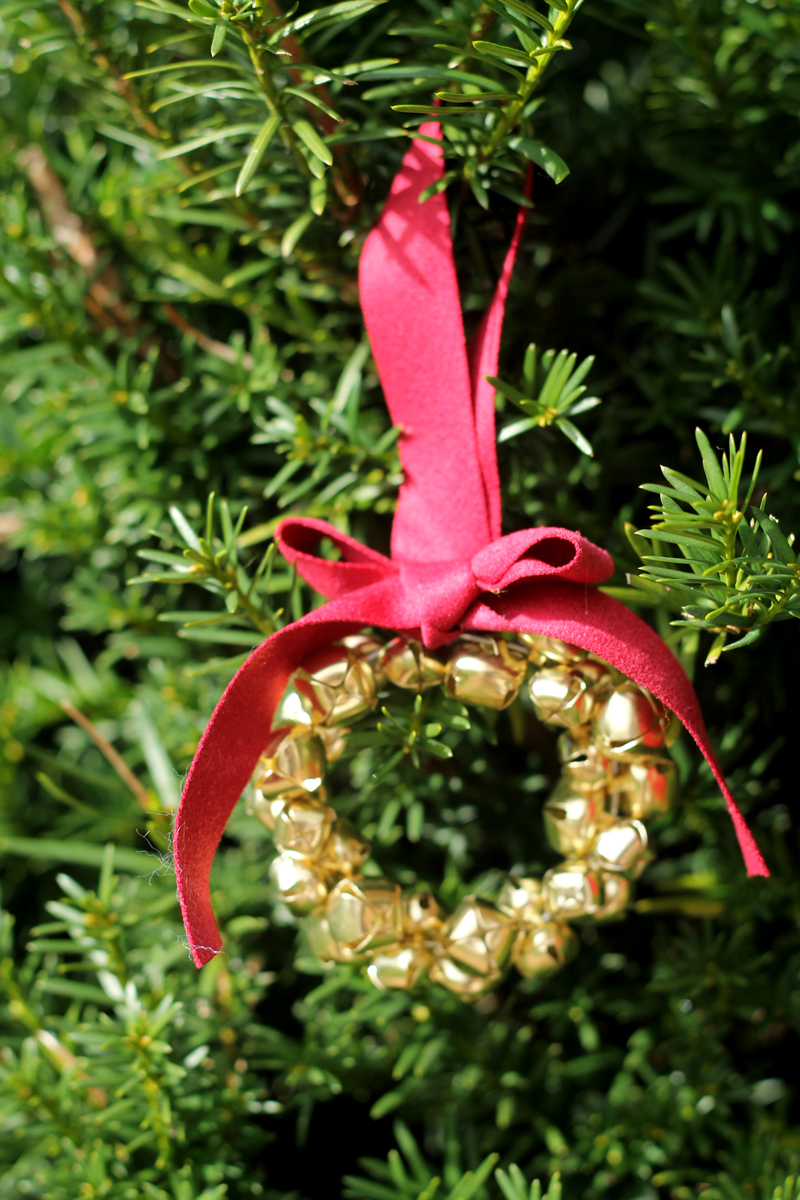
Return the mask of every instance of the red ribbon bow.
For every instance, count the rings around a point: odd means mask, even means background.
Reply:
[[[614,570],[611,556],[575,532],[541,527],[501,537],[501,504],[494,429],[494,392],[485,377],[496,373],[504,306],[524,218],[522,211],[493,300],[469,348],[465,342],[446,201],[442,192],[419,205],[419,193],[442,177],[444,156],[435,142],[416,140],[406,155],[378,225],[367,238],[360,262],[361,305],[390,414],[402,430],[400,453],[404,474],[392,531],[392,558],[376,553],[322,521],[289,517],[276,534],[281,552],[329,602],[268,638],[236,673],[213,714],[191,766],[176,819],[174,845],[178,893],[194,962],[200,967],[222,948],[208,893],[211,863],[225,825],[263,750],[276,707],[294,670],[309,652],[369,625],[419,637],[431,649],[448,642],[461,630],[525,631],[567,640],[604,659],[659,698],[680,719],[705,756],[726,799],[749,875],[770,874],[715,760],[694,690],[679,663],[654,631],[622,605],[592,586],[608,578]],[[330,538],[343,556],[335,563],[312,553],[322,536]],[[439,125],[432,122],[419,130],[426,137],[440,139]]]

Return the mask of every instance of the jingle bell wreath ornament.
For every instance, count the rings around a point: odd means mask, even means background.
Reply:
[[[494,393],[486,378],[496,374],[504,306],[523,221],[521,213],[494,298],[469,346],[465,342],[446,201],[441,191],[420,205],[418,196],[444,173],[440,126],[428,123],[405,157],[378,225],[366,240],[360,263],[360,297],[366,325],[392,421],[403,429],[399,444],[403,473],[388,559],[320,520],[288,518],[275,535],[282,554],[328,603],[269,637],[237,672],[218,705],[196,752],[176,819],[174,845],[178,893],[193,959],[200,967],[223,948],[208,894],[210,867],[227,820],[251,778],[254,811],[270,829],[277,851],[270,874],[285,904],[306,919],[310,944],[320,960],[359,963],[379,988],[408,988],[425,976],[464,998],[478,997],[499,980],[509,962],[528,978],[543,979],[571,956],[578,941],[568,922],[607,919],[625,911],[632,881],[648,861],[646,818],[670,806],[675,769],[663,749],[683,724],[704,754],[724,795],[750,876],[769,873],[715,760],[693,688],[674,656],[651,628],[596,587],[614,572],[611,556],[574,531],[537,527],[503,536],[494,426]],[[391,686],[418,691],[438,686],[463,704],[505,709],[525,687],[541,720],[562,729],[558,744],[563,776],[543,810],[547,837],[564,861],[539,878],[510,878],[494,905],[469,896],[448,916],[431,895],[361,874],[370,849],[326,801],[325,766],[340,754],[352,724],[375,707],[379,691]],[[340,551],[340,561],[319,558],[313,551],[324,536]]]

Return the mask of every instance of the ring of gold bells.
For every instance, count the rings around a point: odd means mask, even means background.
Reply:
[[[651,694],[579,647],[539,635],[463,635],[438,652],[429,652],[418,642],[397,636],[386,642],[364,633],[349,637],[309,655],[294,674],[277,710],[272,731],[253,778],[250,810],[268,826],[278,853],[271,866],[271,879],[284,904],[305,920],[311,949],[322,963],[361,963],[377,987],[410,989],[424,976],[466,999],[477,999],[498,982],[510,963],[526,978],[543,980],[574,956],[579,940],[567,921],[597,921],[621,916],[631,900],[631,884],[651,858],[643,819],[667,811],[675,794],[675,765],[662,753],[681,729],[679,723]],[[543,808],[548,842],[566,860],[539,878],[509,877],[495,904],[468,895],[448,917],[427,890],[403,891],[398,885],[360,873],[371,848],[328,804],[323,784],[325,765],[342,753],[350,724],[376,707],[378,691],[388,683],[417,692],[438,685],[459,702],[503,710],[526,687],[540,721],[564,728],[557,742],[563,775]]]

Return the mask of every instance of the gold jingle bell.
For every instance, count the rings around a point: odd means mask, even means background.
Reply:
[[[578,946],[578,939],[572,930],[564,922],[556,920],[544,920],[540,918],[540,924],[532,924],[520,931],[514,944],[512,955],[512,961],[521,975],[530,979],[543,980],[556,971],[577,954]]]
[[[270,867],[270,877],[282,900],[294,910],[302,915],[310,912],[325,900],[327,892],[324,884],[315,871],[313,863],[307,857],[292,851],[282,851],[273,861]]]
[[[609,691],[612,684],[613,676],[608,666],[592,658],[584,657],[580,662],[573,664],[572,669],[582,676],[592,690],[596,701],[600,695]]]
[[[322,849],[322,870],[326,873],[352,878],[359,873],[370,852],[370,846],[361,839],[352,823],[345,818],[336,818],[329,840]]]
[[[613,690],[609,696],[599,705],[593,716],[593,723],[596,740],[602,754],[623,761],[630,761],[653,755],[664,746],[668,717],[665,709],[653,696],[632,682],[627,682]]]
[[[407,937],[418,938],[438,934],[442,925],[442,913],[433,895],[427,890],[421,890],[403,898],[402,909],[403,927]]]
[[[543,880],[543,890],[547,908],[555,916],[566,920],[593,916],[603,905],[602,879],[585,861],[566,861],[545,873]]]
[[[631,894],[631,885],[629,881],[624,875],[617,873],[598,872],[602,891],[602,905],[591,915],[594,921],[609,921],[622,917],[630,902]]]
[[[275,725],[300,725],[311,726],[312,719],[307,709],[303,698],[297,690],[296,685],[296,679],[293,677],[287,687],[276,709],[273,721]]]
[[[316,651],[303,660],[295,676],[294,687],[305,710],[313,723],[331,726],[339,725],[355,719],[374,707],[377,693],[375,677],[370,661],[359,653],[345,646],[332,645]]]
[[[335,726],[329,727],[318,724],[313,727],[315,733],[322,743],[324,747],[327,763],[333,763],[340,757],[347,747],[347,735],[350,731],[347,727]]]
[[[551,846],[559,853],[569,858],[583,856],[592,844],[607,815],[604,809],[605,793],[600,790],[589,792],[578,791],[573,788],[569,779],[562,779],[556,786],[543,808],[543,817],[546,836]]]
[[[275,821],[273,832],[273,841],[280,850],[290,850],[306,856],[317,856],[329,839],[335,818],[335,811],[328,806],[302,799],[294,799],[285,802]]]
[[[394,948],[389,947],[372,957],[366,972],[371,982],[381,990],[396,989],[409,989],[414,986],[420,977],[433,961],[430,952],[418,945],[407,945]]]
[[[590,851],[589,862],[592,867],[609,872],[628,874],[635,877],[640,874],[652,857],[648,852],[648,838],[644,825],[637,820],[615,822],[599,832]]]
[[[611,780],[611,790],[619,796],[618,803],[621,812],[639,820],[668,812],[677,796],[677,768],[670,759],[654,759],[649,761],[626,764],[622,771]]]
[[[324,964],[333,961],[333,952],[335,945],[327,924],[327,920],[323,913],[317,912],[310,915],[304,923],[304,928],[312,954]]]
[[[269,733],[266,747],[257,765],[254,780],[256,790],[265,799],[280,795],[284,798],[299,797],[318,790],[322,782],[325,766],[325,755],[322,743],[302,725],[282,726]]]
[[[493,906],[474,897],[466,897],[444,925],[442,933],[449,957],[467,971],[482,977],[501,973],[507,962],[517,929],[517,921]]]
[[[587,723],[569,728],[560,733],[557,739],[556,748],[559,761],[563,764],[583,760],[594,748],[592,724]]]
[[[476,974],[467,970],[452,958],[448,951],[437,947],[434,952],[434,958],[428,972],[431,982],[439,984],[465,1000],[478,999],[500,980],[502,973],[498,970],[488,970],[483,974]]]
[[[401,890],[384,881],[374,880],[362,880],[359,884],[346,879],[339,882],[329,894],[327,908],[328,925],[332,936],[338,944],[357,952],[397,943],[402,935]]]
[[[376,687],[380,687],[385,681],[379,660],[384,647],[384,642],[369,634],[356,634],[346,636],[340,640],[340,644],[356,655],[368,661],[375,679]]]
[[[497,906],[500,911],[522,923],[535,923],[539,920],[544,904],[541,879],[511,876],[504,884],[498,897]]]
[[[609,763],[598,752],[591,740],[591,726],[583,725],[578,727],[573,731],[566,731],[558,737],[557,750],[562,766],[562,780],[567,781],[573,790],[581,792],[590,792],[607,786],[609,779]],[[573,738],[573,732],[578,736]]]
[[[349,949],[338,944],[331,934],[326,917],[323,911],[318,910],[306,918],[304,923],[306,933],[311,951],[323,963],[339,962],[344,963],[351,963],[357,961],[359,956]]]
[[[428,652],[420,641],[397,637],[388,642],[384,647],[379,660],[380,667],[389,681],[398,687],[418,691],[442,683],[447,669],[446,663]]]
[[[529,680],[528,689],[537,717],[543,722],[577,727],[587,722],[592,710],[594,697],[589,683],[578,671],[565,666],[554,666],[540,669]]]
[[[450,696],[466,704],[475,704],[496,709],[504,709],[513,702],[524,679],[528,662],[519,650],[516,655],[511,645],[501,640],[459,638],[452,646],[445,679],[445,688]]]
[[[281,813],[286,802],[284,796],[268,799],[263,796],[259,790],[255,789],[249,801],[248,810],[262,822],[270,832],[274,829],[277,818]]]
[[[576,646],[558,639],[535,634],[517,632],[514,637],[527,648],[529,660],[535,664],[540,666],[577,664],[586,658],[586,651]]]

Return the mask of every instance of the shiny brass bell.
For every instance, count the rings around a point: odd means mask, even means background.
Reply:
[[[285,797],[266,798],[258,789],[254,789],[248,805],[248,810],[262,822],[269,831],[274,830],[276,821],[286,802]]]
[[[388,680],[395,685],[410,690],[419,691],[443,682],[447,667],[446,662],[425,649],[421,642],[401,637],[396,637],[387,643],[382,652],[379,660],[380,666]]]
[[[419,890],[403,898],[403,926],[406,937],[419,939],[434,934],[438,935],[441,929],[443,917],[440,908],[431,892],[424,890]]]
[[[388,944],[395,944],[402,938],[402,914],[400,889],[382,881],[362,880],[357,884],[353,881],[344,879],[335,886],[328,897],[327,916],[329,929],[336,942],[356,952],[363,952],[368,948],[375,949]]]
[[[345,818],[337,818],[335,822],[329,839],[321,849],[321,868],[324,873],[352,878],[359,874],[370,852],[370,847],[358,834],[351,822]]]
[[[325,766],[325,755],[322,743],[301,724],[290,727],[280,727],[272,731],[268,737],[266,747],[259,761],[253,778],[256,790],[265,800],[279,795],[285,798],[302,796],[318,791],[322,782]]]
[[[569,728],[562,731],[557,738],[556,748],[559,761],[563,764],[586,757],[594,747],[593,732],[591,724],[587,723]]]
[[[583,856],[592,844],[606,816],[604,808],[605,794],[602,790],[581,792],[573,788],[570,779],[563,779],[557,784],[543,808],[543,818],[546,835],[551,846],[559,853],[568,858]]]
[[[600,755],[591,738],[591,725],[581,725],[572,730],[567,730],[558,737],[557,750],[562,766],[562,777],[574,791],[590,792],[605,788],[609,782],[610,770],[610,763]]]
[[[597,872],[601,888],[602,902],[592,915],[593,921],[610,921],[622,917],[630,904],[631,894],[631,885],[628,879],[623,874],[615,873]]]
[[[474,1000],[479,998],[500,980],[502,973],[496,969],[487,970],[483,973],[472,972],[453,959],[448,950],[438,947],[434,951],[434,957],[428,972],[431,982],[439,984],[465,1000]]]
[[[596,700],[603,694],[607,693],[612,688],[612,674],[607,666],[591,658],[585,658],[573,667],[586,681],[593,691]]]
[[[376,687],[380,688],[385,681],[379,661],[385,643],[375,636],[368,634],[356,634],[347,636],[341,639],[339,644],[345,647],[355,655],[367,660],[371,668],[375,679]]]
[[[606,871],[625,874],[635,877],[639,875],[652,857],[648,852],[648,838],[644,825],[637,820],[616,821],[598,833],[589,853],[589,864],[595,868]]]
[[[293,909],[301,914],[309,913],[326,899],[327,890],[317,874],[311,861],[304,856],[291,851],[282,851],[273,861],[270,867],[270,877],[282,900]]]
[[[578,939],[572,930],[564,922],[556,920],[540,920],[539,924],[529,924],[518,935],[512,951],[512,961],[521,975],[530,979],[543,980],[558,970],[577,953]]]
[[[388,947],[373,956],[367,969],[367,975],[371,982],[381,990],[398,989],[408,989],[414,986],[422,974],[432,963],[432,955],[422,947],[417,945]]]
[[[650,694],[632,682],[627,682],[613,690],[609,696],[599,705],[593,716],[594,735],[601,753],[622,761],[633,761],[656,754],[664,745],[668,718],[663,706]]]
[[[475,640],[462,638],[452,644],[445,679],[445,687],[449,695],[465,704],[474,704],[497,709],[504,709],[513,702],[524,679],[527,667],[527,659],[515,655],[513,648],[503,641],[488,639]]]
[[[577,860],[565,862],[545,873],[543,880],[543,888],[547,909],[556,917],[567,920],[593,916],[602,905],[603,895],[600,876],[584,861]]]
[[[335,818],[335,811],[326,805],[303,799],[295,799],[285,802],[275,821],[273,832],[273,841],[280,850],[290,850],[308,856],[318,855],[329,839]]]
[[[377,692],[374,672],[368,659],[348,647],[334,645],[318,650],[304,659],[296,674],[294,684],[303,706],[313,722],[331,726],[344,724],[359,717],[375,706]]]
[[[610,782],[610,788],[618,797],[619,810],[624,814],[640,820],[665,813],[669,810],[677,797],[678,777],[676,766],[671,760],[658,758],[625,764]]]
[[[576,646],[558,639],[536,634],[516,632],[514,637],[525,646],[528,651],[529,660],[538,666],[565,665],[577,664],[586,658],[586,651]]]
[[[350,731],[347,727],[337,726],[327,726],[316,724],[313,728],[323,745],[327,762],[332,764],[342,755],[347,747],[347,735]]]
[[[350,963],[358,961],[359,956],[347,947],[342,946],[332,937],[324,911],[318,910],[307,917],[304,923],[309,945],[312,952],[321,962],[326,963],[338,962],[343,963]]]
[[[497,900],[498,909],[521,923],[537,923],[544,905],[541,880],[537,878],[512,876],[504,883]]]
[[[589,719],[593,705],[593,693],[587,680],[577,671],[565,666],[554,666],[540,669],[529,680],[528,689],[537,716],[542,722],[567,726],[582,726]]]
[[[461,903],[443,927],[443,936],[450,958],[469,972],[483,977],[503,970],[507,962],[517,929],[517,922],[493,906],[474,897],[467,897]]]
[[[304,921],[304,929],[312,954],[323,963],[334,962],[333,953],[336,947],[328,927],[326,918],[322,912],[314,912]]]

